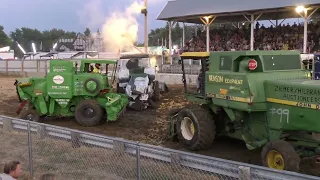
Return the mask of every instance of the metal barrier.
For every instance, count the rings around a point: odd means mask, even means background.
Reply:
[[[1,145],[0,152],[0,158],[2,162],[15,159],[21,160],[23,167],[28,166],[26,176],[31,179],[37,178],[43,173],[53,173],[57,175],[59,179],[66,179],[70,180],[75,179],[118,179],[175,179],[190,179],[194,180],[199,179],[219,179],[223,180],[227,179],[254,180],[315,180],[320,178],[318,177],[284,171],[279,171],[263,167],[189,153],[125,140],[120,138],[113,138],[65,128],[39,123],[31,122],[4,116],[0,116],[0,141]]]
[[[182,74],[182,68],[181,64],[166,65],[164,64],[159,66],[159,73],[163,73],[176,74]],[[184,65],[185,73],[188,74],[193,74],[198,75],[200,72],[201,66],[199,65]]]
[[[45,73],[47,68],[47,72],[49,72],[50,65],[49,60],[43,59],[40,59],[36,60],[0,60],[0,72],[4,73],[13,72],[22,72],[41,73]],[[182,74],[182,69],[181,64],[171,64],[173,65],[167,64],[161,64],[163,65],[159,65],[159,71],[158,73],[181,74]],[[201,66],[199,65],[190,65],[186,64],[185,66],[185,70],[186,74],[193,74],[198,75],[200,71]],[[72,61],[81,61],[78,59],[72,59]]]
[[[45,70],[49,71],[49,61],[51,60],[41,59],[39,60],[0,60],[0,72],[45,72]]]

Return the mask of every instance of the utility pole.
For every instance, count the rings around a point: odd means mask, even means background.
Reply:
[[[142,15],[143,13],[145,17],[144,28],[144,43],[145,53],[148,53],[148,17],[147,13],[148,15],[147,8],[147,0],[144,0],[144,7],[141,11]]]

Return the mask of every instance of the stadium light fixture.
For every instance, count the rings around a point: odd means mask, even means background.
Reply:
[[[32,45],[33,53],[36,54],[36,50],[35,43],[32,43]]]
[[[303,12],[307,10],[304,6],[297,6],[295,10],[298,14],[299,13]]]
[[[53,50],[57,47],[57,43],[56,42],[53,46]]]
[[[141,13],[145,15],[146,17],[147,13],[147,8],[145,6],[141,8]]]
[[[23,53],[24,54],[26,54],[25,50],[22,48],[20,44],[16,41],[17,44],[19,48]]]
[[[209,23],[209,20],[213,17],[211,16],[204,16],[203,18],[205,19],[206,23]]]

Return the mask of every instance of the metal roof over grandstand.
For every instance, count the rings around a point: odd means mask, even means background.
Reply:
[[[320,0],[252,0],[183,0],[175,0],[173,1],[168,1],[166,5],[157,18],[157,20],[175,21],[180,22],[193,23],[202,24],[200,17],[212,15],[216,16],[214,23],[235,22],[242,22],[247,20],[243,15],[255,14],[258,15],[263,13],[258,20],[274,20],[290,18],[302,18],[295,10],[296,6],[301,6],[316,8],[320,8]],[[313,17],[320,16],[320,11],[316,11],[313,15]]]

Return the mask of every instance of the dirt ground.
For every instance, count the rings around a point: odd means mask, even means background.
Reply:
[[[149,109],[141,112],[128,110],[125,115],[115,122],[110,122],[100,126],[94,127],[81,127],[72,119],[49,119],[45,121],[45,123],[100,134],[109,136],[118,137],[150,144],[162,146],[179,150],[187,151],[178,143],[167,140],[168,131],[169,125],[167,116],[169,111],[174,108],[181,107],[187,104],[183,96],[183,86],[169,86],[169,92],[164,95],[159,103],[159,109]],[[249,151],[243,142],[226,138],[218,138],[211,149],[206,151],[196,152],[197,153],[220,158],[252,164],[261,165],[260,149]],[[15,112],[19,104],[15,89],[13,85],[14,81],[14,78],[0,78],[0,114],[13,117],[17,116]],[[320,165],[314,164],[312,159],[306,159],[301,164],[301,172],[307,174],[320,176]]]

